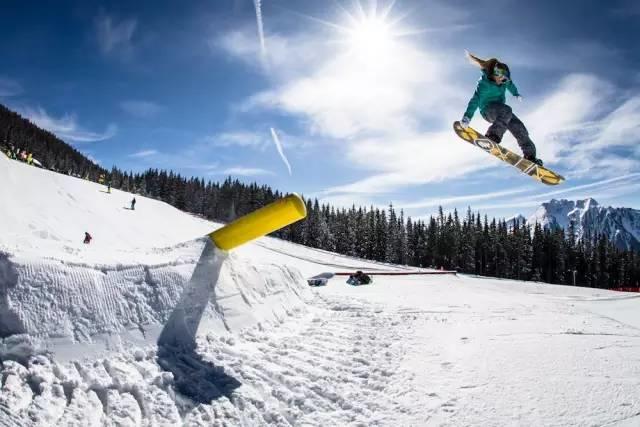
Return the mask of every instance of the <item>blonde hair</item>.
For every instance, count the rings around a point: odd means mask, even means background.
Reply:
[[[509,69],[507,65],[501,62],[496,58],[482,59],[474,55],[467,51],[465,51],[466,56],[470,63],[477,66],[484,71],[486,75],[491,75],[496,67],[505,70],[509,73]]]

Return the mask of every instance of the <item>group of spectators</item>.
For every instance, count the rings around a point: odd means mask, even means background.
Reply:
[[[25,150],[21,150],[17,147],[16,147],[11,144],[5,150],[5,152],[10,159],[19,160],[31,165],[34,164],[34,159],[32,153]]]

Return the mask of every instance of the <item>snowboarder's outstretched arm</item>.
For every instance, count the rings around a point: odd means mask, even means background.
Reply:
[[[463,118],[468,118],[470,122],[479,105],[480,97],[481,86],[483,82],[479,80],[475,91],[472,97],[469,102],[466,110],[464,114]]]
[[[516,97],[520,97],[521,96],[516,86],[511,79],[506,84],[506,88],[512,95]]]

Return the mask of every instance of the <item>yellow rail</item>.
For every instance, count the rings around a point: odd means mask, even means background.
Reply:
[[[302,219],[306,217],[307,213],[305,204],[301,197],[296,194],[287,196],[244,216],[221,228],[209,234],[209,236],[218,248],[228,251],[257,238],[263,236]]]

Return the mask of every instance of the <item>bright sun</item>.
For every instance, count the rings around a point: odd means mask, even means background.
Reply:
[[[374,16],[364,18],[355,23],[352,27],[348,29],[348,42],[354,50],[362,52],[371,53],[384,50],[389,45],[393,38],[393,34],[390,25],[381,17]]]
[[[341,7],[342,15],[339,22],[331,22],[315,18],[311,18],[335,30],[339,35],[337,40],[332,40],[344,46],[347,54],[368,65],[379,62],[383,65],[388,63],[398,56],[403,44],[400,39],[416,32],[400,26],[400,22],[409,15],[405,14],[398,18],[393,18],[391,12],[397,0],[370,0],[368,8],[363,7],[360,0],[353,0],[355,7],[350,11]]]

